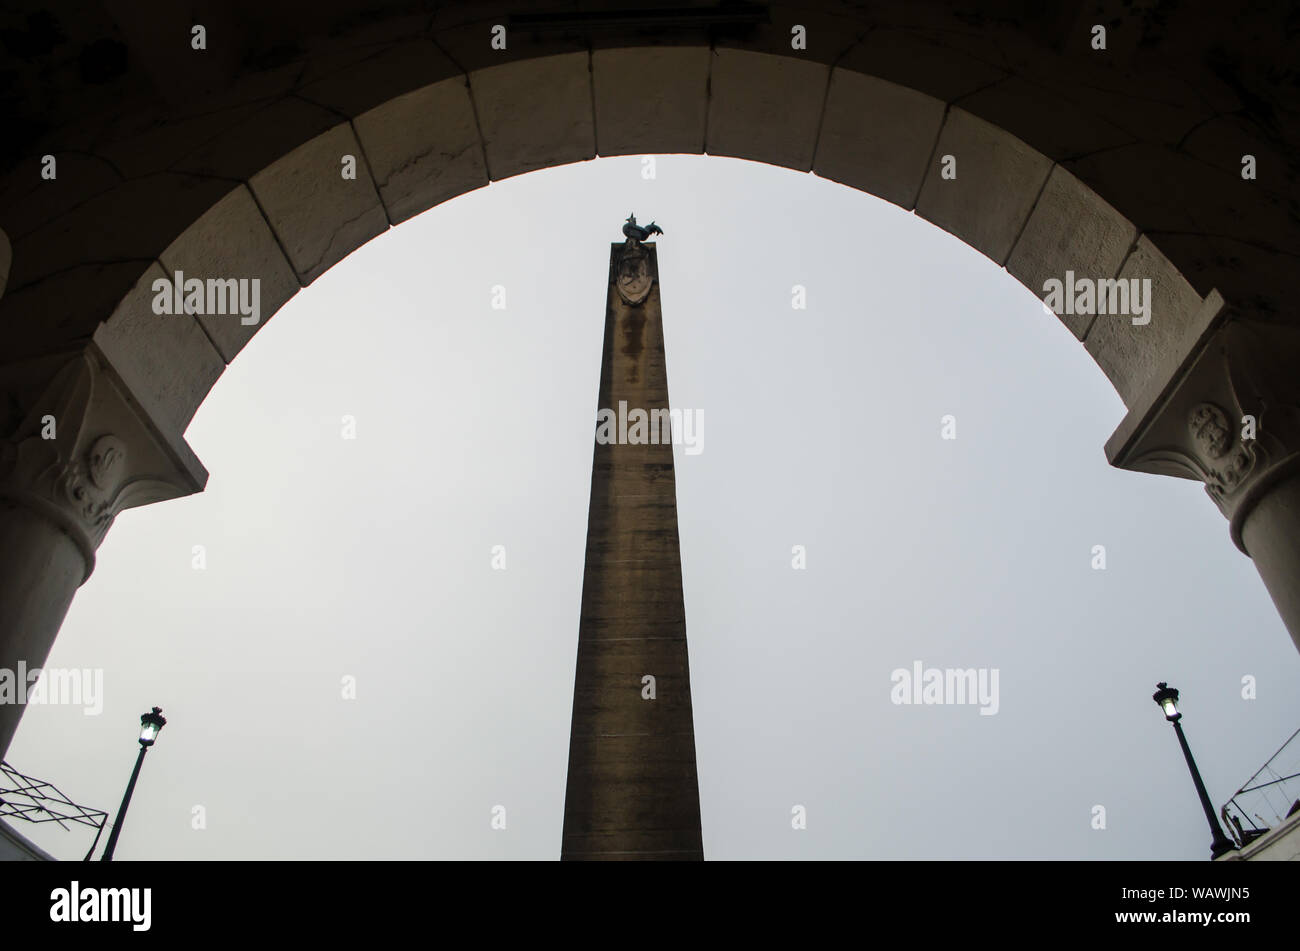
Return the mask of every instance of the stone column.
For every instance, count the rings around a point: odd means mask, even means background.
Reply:
[[[627,438],[607,444],[598,425],[594,454],[561,856],[564,860],[701,860],[703,855],[671,438],[650,441],[649,423],[636,432],[633,411],[668,410],[669,403],[655,247],[634,241],[612,247],[598,409],[618,414],[623,403],[628,417]],[[624,426],[614,421],[615,439]]]
[[[208,475],[181,439],[165,437],[145,414],[99,348],[93,342],[83,350],[0,367],[0,674],[8,683],[0,683],[0,757],[6,752],[23,714],[15,682],[21,672],[42,668],[76,590],[94,571],[95,552],[118,513],[123,509],[201,491]]]
[[[1226,308],[1217,292],[1211,292],[1195,321],[1197,331],[1192,346],[1138,398],[1106,447],[1111,463],[1122,468],[1198,480],[1229,521],[1230,536],[1239,549],[1252,558],[1296,645],[1300,650],[1300,328],[1247,317]]]

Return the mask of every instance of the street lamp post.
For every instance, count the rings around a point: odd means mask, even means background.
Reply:
[[[132,796],[141,768],[145,754],[155,741],[166,720],[161,714],[161,708],[154,706],[152,711],[141,716],[140,750],[131,777],[128,784],[101,861],[111,861],[114,853],[124,818]]]
[[[1203,809],[1212,831],[1212,842],[1211,859],[1216,859],[1227,852],[1236,849],[1236,845],[1225,836],[1217,820],[1207,792],[1180,724],[1182,714],[1177,708],[1179,693],[1178,689],[1171,688],[1164,682],[1159,682],[1153,699],[1161,708],[1167,718],[1173,725],[1187,763]]]

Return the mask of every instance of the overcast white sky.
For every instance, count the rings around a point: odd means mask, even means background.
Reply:
[[[1300,660],[1258,577],[1200,484],[1110,469],[1101,448],[1125,409],[1082,345],[1015,280],[970,247],[896,206],[813,176],[736,160],[669,155],[646,181],[640,158],[604,159],[513,178],[446,203],[372,241],[289,302],[232,364],[186,435],[212,475],[206,493],[120,515],[71,609],[48,666],[105,668],[103,714],[47,705],[29,708],[7,759],[88,805],[115,811],[133,764],[138,715],[157,703],[170,720],[144,767],[116,858],[559,858],[608,252],[628,212],[657,221],[671,403],[704,412],[704,452],[675,457],[705,854],[709,858],[1207,858],[1210,836],[1172,731],[1149,698],[1158,679],[1182,689],[1186,730],[1217,809],[1300,724]],[[999,669],[999,709],[891,704],[891,671],[913,665]],[[19,824],[59,858],[81,858],[92,836]],[[791,829],[791,806],[807,807],[808,829]],[[791,546],[807,547],[807,570],[791,569]],[[492,570],[491,546],[506,546],[507,570]],[[957,439],[939,438],[943,415],[956,416]],[[791,308],[794,284],[807,287],[807,310]],[[1241,698],[1244,675],[1258,678],[1258,699]],[[493,806],[506,806],[507,829],[489,827]],[[356,440],[341,439],[342,416],[356,417]],[[205,545],[207,570],[192,568],[192,546]],[[506,288],[506,310],[490,308],[496,284]],[[342,677],[356,677],[356,700],[342,698]],[[1106,807],[1106,829],[1092,829],[1094,805]],[[1097,544],[1106,546],[1107,569],[1091,568]]]

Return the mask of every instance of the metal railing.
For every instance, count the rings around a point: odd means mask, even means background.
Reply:
[[[97,834],[89,852],[93,852],[108,817],[108,812],[84,807],[73,802],[53,784],[22,774],[6,762],[0,761],[0,818],[13,817],[36,823],[57,822],[63,829],[71,829],[70,823],[78,823],[95,829]]]
[[[1228,830],[1239,846],[1244,846],[1300,810],[1300,730],[1296,730],[1283,745],[1221,808],[1220,813]]]

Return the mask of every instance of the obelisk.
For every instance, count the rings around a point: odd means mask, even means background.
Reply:
[[[611,249],[575,685],[561,858],[565,860],[703,860],[703,854],[675,490],[673,447],[666,431],[652,442],[621,424],[636,411],[668,410],[669,402],[656,248],[645,240],[661,229],[637,226],[633,215],[623,230],[628,239]]]

